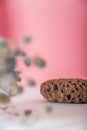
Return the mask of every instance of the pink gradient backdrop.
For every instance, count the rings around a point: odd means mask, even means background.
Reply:
[[[4,7],[5,5],[7,16],[6,14],[8,23],[7,25],[7,29],[4,29],[5,33],[3,33],[3,21],[0,21],[0,34],[3,34],[12,38],[16,41],[23,35],[26,34],[32,36],[32,40],[31,44],[27,47],[18,43],[16,43],[30,55],[32,56],[36,55],[40,55],[47,61],[47,65],[46,68],[41,69],[37,69],[37,68],[33,66],[28,69],[28,71],[24,68],[23,64],[19,63],[18,68],[24,70],[24,77],[28,77],[28,75],[35,78],[38,83],[39,83],[44,80],[51,79],[49,78],[70,77],[76,77],[87,78],[87,61],[86,54],[87,56],[86,33],[86,4],[85,0],[8,0],[4,0],[4,3],[2,7]],[[0,5],[0,17],[4,17],[1,13],[3,10]],[[4,20],[5,21],[5,25],[6,25],[6,21]]]

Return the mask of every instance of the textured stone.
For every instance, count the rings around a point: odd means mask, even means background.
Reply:
[[[70,103],[87,103],[87,80],[81,79],[54,79],[46,81],[45,82],[41,84],[40,89],[40,91],[43,97],[47,99],[49,101],[57,102]]]

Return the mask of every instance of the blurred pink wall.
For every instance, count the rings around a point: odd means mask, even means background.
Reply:
[[[12,38],[17,42],[19,38],[25,34],[32,36],[32,40],[31,44],[27,47],[26,46],[19,43],[16,43],[29,54],[28,55],[34,56],[35,55],[39,55],[44,58],[47,62],[47,64],[46,68],[40,69],[36,67],[33,66],[28,68],[27,72],[26,69],[23,65],[24,64],[19,63],[18,68],[24,70],[24,78],[29,77],[27,76],[34,77],[37,82],[39,83],[44,80],[51,79],[49,78],[70,77],[76,77],[87,78],[87,61],[86,54],[87,56],[86,39],[86,4],[85,0],[7,0],[7,6],[6,10],[9,22],[9,25],[8,36]],[[0,21],[0,23],[0,30],[2,26]],[[1,16],[1,11],[0,12],[0,18]],[[1,9],[1,5],[0,8]]]
[[[0,36],[2,36],[9,37],[10,33],[9,22],[9,15],[8,17],[9,14],[7,12],[7,7],[8,9],[7,4],[7,0],[0,0]]]
[[[0,3],[0,35],[5,35],[5,30],[4,26],[5,22],[4,20],[5,18],[4,19],[5,9],[5,2],[4,2],[1,0]]]

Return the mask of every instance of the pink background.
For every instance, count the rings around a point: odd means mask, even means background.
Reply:
[[[39,68],[33,66],[29,67],[27,71],[23,64],[21,62],[17,65],[19,69],[21,69],[24,71],[22,75],[23,75],[24,79],[28,77],[33,77],[38,83],[39,84],[44,80],[50,79],[51,78],[68,77],[72,78],[78,77],[83,78],[87,78],[87,59],[86,57],[87,53],[86,32],[86,5],[87,5],[85,0],[0,0],[0,35],[4,35],[4,36],[12,38],[15,42],[17,42],[18,46],[23,49],[28,53],[28,55],[34,56],[35,55],[39,55],[45,59],[47,63],[46,68],[39,69]],[[28,47],[25,46],[18,42],[18,40],[21,36],[26,35],[26,34],[32,37],[32,41]]]

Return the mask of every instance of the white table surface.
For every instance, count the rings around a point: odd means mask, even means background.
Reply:
[[[0,108],[7,106],[9,107],[6,111],[6,112],[1,109],[0,110],[0,130],[37,130],[74,130],[87,130],[87,104],[70,104],[56,103],[52,103],[45,100],[41,95],[39,89],[39,87],[34,87],[36,88],[25,88],[23,93],[13,98],[12,99],[11,103],[4,106],[0,105]],[[26,109],[30,109],[32,110],[32,114],[26,119],[23,114],[24,110],[28,110]],[[44,111],[45,106],[49,106],[53,109],[50,112],[46,113]],[[14,113],[18,113],[20,115],[16,116],[14,115]],[[23,123],[19,123],[23,121]]]

